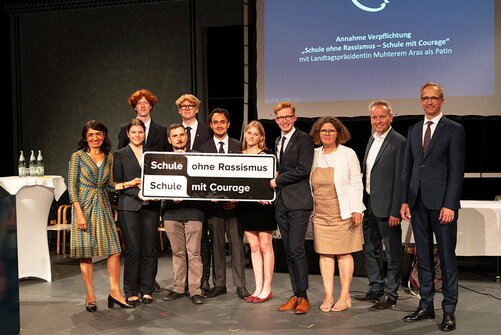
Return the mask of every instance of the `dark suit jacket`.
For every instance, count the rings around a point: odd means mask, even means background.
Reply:
[[[167,136],[167,131],[165,127],[151,120],[149,132],[144,144],[144,151],[167,151],[169,147]],[[129,143],[129,139],[126,133],[127,123],[120,125],[120,131],[118,137],[118,145],[117,149],[120,149],[124,147]]]
[[[400,134],[393,129],[391,129],[386,136],[373,164],[370,177],[370,204],[373,212],[376,217],[385,218],[392,216],[400,218],[400,211],[402,191],[402,168],[405,150],[406,139]],[[371,136],[368,142],[365,153],[362,170],[364,175],[364,181],[365,183],[366,166],[367,156],[375,138]]]
[[[412,207],[415,203],[419,191],[421,191],[423,201],[426,208],[433,210],[439,210],[443,207],[453,210],[459,209],[462,184],[464,173],[465,151],[465,135],[463,126],[442,116],[435,129],[427,152],[423,154],[422,143],[423,121],[417,123],[409,128],[404,159],[402,178],[403,184],[403,203],[407,203]]]
[[[141,178],[141,168],[137,159],[129,145],[128,145],[114,153],[114,165],[113,169],[114,177],[114,182],[119,183],[129,181],[137,177]],[[142,200],[138,198],[139,187],[132,187],[119,191],[120,195],[117,207],[117,210],[138,211],[143,204]]]
[[[210,139],[201,145],[200,145],[198,149],[199,152],[210,153],[217,153],[218,149],[215,144],[213,138],[210,138]],[[239,141],[235,139],[231,138],[229,138],[228,145],[228,153],[242,153],[242,143]]]
[[[314,206],[309,183],[309,178],[314,156],[314,144],[310,135],[303,132],[296,128],[283,154],[281,163],[279,161],[279,173],[275,180],[277,185],[277,202],[281,200],[288,210],[310,210]],[[278,156],[277,146],[281,138],[280,136],[275,142],[275,152]]]
[[[208,153],[217,153],[218,149],[215,144],[212,137],[207,141],[199,146],[199,152]],[[242,143],[239,141],[230,137],[228,143],[228,153],[235,153],[239,154],[242,153]],[[222,208],[225,202],[219,202],[217,203],[213,203],[207,204],[207,210],[212,213],[216,212]]]
[[[193,147],[190,149],[195,151],[199,151],[199,147],[210,139],[212,139],[213,134],[212,129],[208,126],[199,122],[198,124],[197,131],[195,135],[195,139],[193,143]]]

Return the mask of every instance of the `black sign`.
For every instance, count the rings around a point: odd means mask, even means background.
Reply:
[[[276,193],[269,187],[269,181],[275,177],[275,157],[270,155],[218,154],[194,153],[181,153],[145,152],[143,156],[142,187],[142,195],[146,198],[206,200],[220,199],[246,201],[273,201]]]

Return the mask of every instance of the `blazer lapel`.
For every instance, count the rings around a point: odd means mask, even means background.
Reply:
[[[382,154],[386,148],[388,144],[388,135],[384,140],[382,145],[375,159],[374,164],[375,165],[376,165],[378,161],[382,155]]]
[[[210,142],[210,146],[213,153],[217,153],[218,151],[213,138],[211,138],[209,144]]]
[[[442,115],[442,117],[436,126],[431,139],[430,142],[428,149],[426,153],[423,153],[423,160],[425,160],[433,148],[433,147],[444,128],[444,118]]]
[[[369,150],[372,145],[374,141],[374,137],[371,135],[370,137],[367,145],[366,148],[363,161],[362,164],[362,171],[365,176],[366,165],[366,162]]]
[[[134,170],[141,170],[141,168],[137,159],[134,153],[130,147],[131,146],[127,145],[126,153],[128,158],[132,163]]]
[[[298,134],[299,134],[297,128],[292,135],[289,141],[286,145],[286,147],[283,153],[284,158],[291,149],[297,138]]]

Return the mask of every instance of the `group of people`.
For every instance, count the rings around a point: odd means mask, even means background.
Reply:
[[[253,120],[244,129],[243,142],[229,137],[230,115],[226,109],[216,108],[208,115],[208,126],[196,121],[200,101],[191,94],[182,95],[176,102],[182,121],[165,128],[154,122],[149,115],[158,98],[146,89],[133,92],[128,103],[136,112],[137,117],[120,127],[118,150],[113,156],[106,126],[94,120],[85,123],[77,151],[72,156],[69,169],[69,191],[73,209],[71,244],[71,256],[79,258],[86,291],[86,308],[90,313],[97,309],[92,283],[92,256],[107,256],[110,285],[108,307],[132,308],[139,303],[152,303],[157,271],[158,223],[161,215],[172,250],[174,288],[163,298],[169,302],[189,295],[194,305],[226,293],[226,239],[230,248],[233,285],[239,298],[251,303],[262,303],[272,298],[272,280],[274,265],[272,234],[278,227],[284,247],[293,294],[277,310],[305,314],[311,309],[308,294],[308,266],[305,247],[306,234],[310,221],[313,229],[314,250],[321,256],[319,262],[325,297],[319,307],[322,312],[339,312],[351,308],[350,287],[354,269],[352,253],[363,250],[369,285],[367,293],[353,298],[374,302],[370,310],[392,309],[397,303],[403,260],[400,220],[411,221],[419,260],[420,301],[418,310],[402,319],[407,322],[434,318],[434,293],[433,234],[436,238],[443,280],[443,318],[440,328],[445,331],[456,329],[455,312],[458,293],[457,268],[455,254],[458,209],[464,168],[464,127],[443,116],[444,90],[439,84],[430,82],[422,85],[420,99],[425,119],[410,127],[406,138],[391,128],[393,116],[390,104],[384,100],[375,100],[368,106],[372,130],[361,165],[354,150],[344,145],[351,137],[349,130],[337,117],[319,117],[308,134],[294,127],[297,118],[295,106],[288,102],[281,102],[274,107],[275,121],[281,131],[273,150],[267,149],[263,124]],[[275,202],[259,202],[168,200],[161,202],[143,198],[140,193],[142,154],[145,150],[182,152],[193,151],[223,154],[276,154],[277,173],[268,185],[277,192]],[[119,191],[118,219],[125,243],[123,294],[120,288],[120,246],[108,194],[109,189]],[[244,261],[244,232],[250,248],[256,289],[250,294],[246,288]],[[341,289],[338,298],[334,298],[335,258],[338,264]],[[382,245],[388,266],[385,274],[381,263]],[[210,286],[211,260],[213,287]]]

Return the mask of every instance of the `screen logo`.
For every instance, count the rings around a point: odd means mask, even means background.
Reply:
[[[371,12],[378,12],[384,9],[389,2],[389,0],[384,0],[384,1],[379,7],[375,8],[365,6],[360,3],[359,0],[352,0],[353,4],[357,6],[360,9],[364,11]]]

